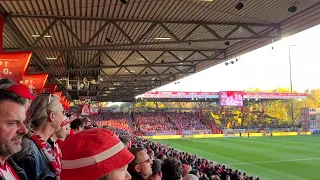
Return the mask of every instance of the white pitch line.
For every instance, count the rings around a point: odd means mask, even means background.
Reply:
[[[255,162],[251,162],[237,163],[233,163],[228,165],[238,165],[253,164],[260,164],[271,163],[286,162],[302,161],[315,160],[320,160],[320,158],[306,158],[304,159],[295,159],[285,160],[269,161]]]

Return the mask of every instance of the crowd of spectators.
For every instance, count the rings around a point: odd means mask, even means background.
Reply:
[[[83,118],[79,116],[67,114],[58,96],[53,94],[39,94],[35,97],[31,94],[29,89],[25,86],[17,84],[13,84],[3,87],[0,80],[0,180],[29,180],[34,179],[57,180],[168,180],[187,180],[191,179],[214,180],[247,180],[254,179],[245,174],[192,154],[185,152],[180,152],[174,148],[147,140],[137,136],[125,130],[120,130],[113,127],[106,126],[99,128],[87,117]],[[154,119],[160,118],[154,115]]]
[[[146,112],[144,113],[138,113],[134,115],[135,123],[134,121],[135,130],[144,134],[149,133],[153,133],[163,131],[173,131],[177,130],[175,126],[169,120],[165,115],[161,113]]]
[[[126,131],[117,129],[112,127],[103,127],[110,129],[116,133],[125,144],[134,149],[137,148],[142,148],[149,155],[150,161],[146,162],[151,164],[151,169],[152,173],[146,173],[147,170],[141,173],[128,169],[134,180],[135,179],[145,179],[152,180],[150,179],[169,180],[181,180],[179,179],[188,180],[254,180],[252,179],[258,180],[260,178],[247,175],[247,174],[236,169],[231,169],[224,165],[215,163],[216,162],[206,159],[202,158],[195,154],[191,154],[187,152],[182,152],[170,147],[169,145],[164,145],[157,143],[151,141],[134,135]]]
[[[142,113],[137,113],[134,115],[135,121],[135,131],[141,132],[143,134],[153,133],[160,132],[168,132],[172,131],[181,132],[185,130],[196,131],[202,130],[203,131],[210,131],[210,127],[207,126],[201,119],[198,115],[198,114],[186,112],[179,113],[173,112],[162,112],[158,113],[152,112],[146,112]]]
[[[210,130],[208,126],[202,122],[202,121],[198,114],[190,112],[176,113],[169,113],[171,112],[167,113],[166,114],[170,121],[174,123],[177,129],[178,128],[180,130]]]
[[[94,121],[107,120],[123,120],[128,119],[128,115],[122,112],[117,112],[108,111],[104,112],[99,112],[99,114],[91,115],[90,115],[87,117]]]
[[[106,125],[109,126],[114,127],[120,129],[127,130],[125,131],[130,131],[130,128],[128,124],[128,120],[126,119],[121,119],[119,120],[104,120],[96,121],[95,123],[99,126],[101,127]]]

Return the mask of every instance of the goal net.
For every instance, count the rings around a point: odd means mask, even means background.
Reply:
[[[243,136],[246,132],[246,130],[244,129],[229,129],[225,128],[223,132],[225,137],[233,137],[237,134],[241,133]]]

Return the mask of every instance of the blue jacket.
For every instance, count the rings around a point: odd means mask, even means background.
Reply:
[[[22,141],[22,150],[19,152],[13,155],[12,158],[17,164],[19,166],[24,169],[29,180],[53,180],[57,179],[55,173],[51,171],[45,157],[43,155],[40,151],[37,146],[33,141],[26,137],[24,137]]]
[[[8,158],[7,161],[7,163],[9,163],[17,175],[20,179],[21,180],[28,180],[27,176],[24,170],[17,165],[11,158]],[[0,180],[4,180],[4,178],[0,176]]]

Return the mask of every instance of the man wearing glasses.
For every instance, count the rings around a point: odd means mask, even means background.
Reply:
[[[0,180],[27,180],[27,177],[23,169],[17,166],[14,162],[10,157],[11,155],[20,151],[21,147],[22,138],[28,131],[24,124],[25,116],[24,100],[20,97],[13,93],[5,90],[0,90]]]
[[[33,100],[28,110],[26,122],[30,124],[30,129],[25,138],[23,138],[22,145],[22,150],[18,153],[12,156],[12,157],[17,164],[26,171],[26,173],[29,179],[59,179],[61,168],[61,163],[55,159],[59,159],[60,155],[53,141],[48,141],[52,134],[56,131],[60,129],[65,113],[62,105],[58,96],[50,94],[40,94]]]
[[[144,180],[148,178],[148,177],[152,175],[152,161],[147,153],[146,149],[142,148],[130,148],[129,150],[135,157],[133,161],[129,164],[128,169],[129,172],[132,177],[132,180]]]

